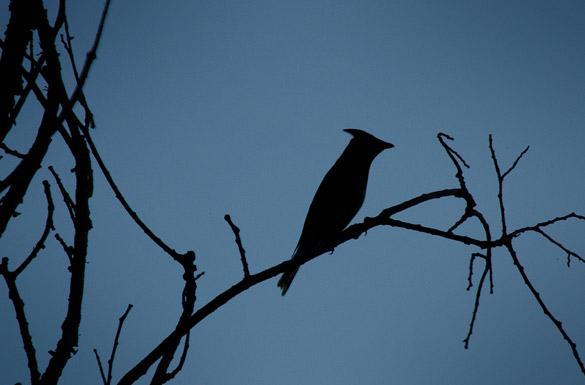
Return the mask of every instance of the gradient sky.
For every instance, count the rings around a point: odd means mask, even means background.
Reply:
[[[489,133],[504,168],[528,145],[530,150],[506,181],[504,195],[511,230],[575,211],[585,214],[583,172],[585,168],[585,5],[584,1],[113,1],[99,52],[84,90],[98,124],[92,135],[125,197],[148,225],[173,248],[197,252],[197,267],[206,274],[198,282],[198,308],[243,277],[233,234],[223,218],[227,212],[240,228],[252,273],[291,257],[311,200],[320,181],[350,139],[342,128],[361,128],[396,146],[378,156],[371,170],[367,197],[356,221],[423,193],[457,186],[454,168],[435,137],[441,131],[455,137],[453,145],[471,166],[466,175],[479,207],[498,232],[497,186],[488,148]],[[473,308],[474,292],[466,292],[469,257],[477,249],[395,228],[378,228],[303,266],[284,299],[273,279],[256,286],[210,316],[192,331],[189,357],[175,384],[568,384],[585,383],[568,345],[538,307],[506,253],[498,250],[494,257],[494,295],[484,293],[469,350],[463,346]],[[79,352],[68,365],[62,384],[101,384],[92,349],[97,348],[106,361],[120,316],[130,302],[134,305],[123,330],[113,375],[118,379],[169,332],[180,311],[181,270],[129,220],[96,167],[95,193],[91,203],[93,219]],[[520,258],[539,292],[585,355],[585,265],[574,263],[567,269],[565,254],[537,235],[528,234],[515,241]],[[67,259],[52,237],[45,251],[19,280],[42,368],[57,340],[67,300]],[[42,231],[46,207],[40,181],[50,179],[58,207],[57,230],[66,240],[72,237],[67,214],[46,168],[35,180],[17,218],[0,241],[0,254],[10,257],[12,268],[27,254]],[[12,309],[4,285],[0,285],[0,383],[26,382],[28,371]],[[103,1],[69,2],[68,8],[78,63],[82,63],[97,27]],[[446,199],[399,215],[400,219],[447,228],[460,216],[461,203]],[[6,143],[25,153],[39,121],[37,108],[27,108]],[[585,223],[569,222],[554,227],[548,232],[577,253],[585,254]],[[54,165],[72,191],[71,158],[58,138],[44,166]],[[478,224],[468,224],[460,232],[479,237]],[[6,3],[0,10],[2,26],[9,20]],[[46,3],[54,18],[57,0]],[[10,166],[4,157],[0,170],[5,173]]]

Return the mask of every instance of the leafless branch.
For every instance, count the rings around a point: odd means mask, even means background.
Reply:
[[[472,334],[476,319],[478,310],[479,309],[480,299],[484,282],[490,268],[488,267],[487,258],[486,260],[486,266],[485,266],[476,291],[476,294],[472,316],[468,330],[468,333],[465,339],[463,340],[465,349],[468,349],[470,340]]]
[[[248,265],[245,254],[245,250],[243,247],[240,236],[240,229],[233,223],[229,214],[225,214],[224,218],[231,228],[235,236],[235,241],[238,247],[241,258],[244,274],[244,279],[250,276]]]
[[[585,367],[577,349],[576,343],[572,339],[565,331],[561,321],[558,320],[550,311],[542,299],[539,292],[536,289],[528,277],[523,266],[522,265],[519,260],[511,240],[505,245],[513,261],[525,284],[529,289],[531,293],[536,300],[544,314],[548,317],[569,345],[574,357],[577,362],[582,373],[585,374]]]
[[[473,269],[474,263],[476,258],[480,257],[485,259],[485,255],[484,255],[480,253],[476,252],[471,254],[469,266],[468,271],[469,269],[468,278],[468,285],[466,289],[468,292],[473,286],[473,278],[472,280],[473,274]]]
[[[40,73],[45,61],[45,54],[41,55],[39,59],[35,60],[32,50],[34,46],[31,39],[30,50],[30,54],[25,56],[30,62],[31,67],[30,72],[26,72],[23,67],[21,71],[26,81],[26,86],[20,95],[14,107],[11,112],[8,126],[11,127],[15,124],[17,118],[29,95],[31,90],[37,89],[36,80]]]
[[[44,189],[47,201],[47,217],[45,227],[43,232],[39,240],[29,255],[13,273],[15,279],[33,260],[38,254],[45,246],[46,240],[50,232],[53,228],[53,218],[54,206],[51,195],[50,186],[47,180],[43,181]]]
[[[504,239],[504,245],[508,251],[518,272],[519,272],[524,282],[539,305],[544,313],[551,321],[555,326],[569,345],[582,373],[585,374],[585,367],[581,359],[575,343],[569,336],[564,329],[561,322],[552,314],[542,299],[540,295],[528,277],[523,266],[520,262],[512,243],[513,237],[508,236],[504,206],[503,191],[503,185],[504,179],[515,167],[523,155],[528,151],[528,147],[518,156],[512,166],[502,175],[493,145],[491,134],[489,140],[489,146],[494,166],[498,179],[498,200],[500,209],[502,226],[502,239]],[[561,220],[561,217],[532,226],[532,230],[536,231],[542,234],[542,227],[543,227]],[[571,217],[571,213],[563,218],[566,219]],[[521,234],[517,230],[511,234]]]
[[[110,4],[110,0],[106,0],[94,42],[92,47],[86,56],[86,59],[75,88],[68,102],[66,107],[63,108],[57,119],[59,123],[62,123],[73,108],[79,97],[82,92],[86,80],[89,74],[89,71],[93,62],[97,56],[97,49],[99,45]]]
[[[61,34],[61,41],[68,55],[71,65],[74,76],[76,81],[79,82],[80,78],[76,63],[72,45],[73,38],[70,33],[68,21],[65,17],[64,26],[65,34],[65,38]],[[94,119],[93,118],[93,114],[89,108],[85,98],[85,95],[81,89],[78,100],[85,111],[86,120],[86,124],[90,125],[91,127],[95,127]]]
[[[571,213],[538,223],[536,225],[523,227],[514,231],[509,234],[510,238],[514,238],[520,235],[525,232],[531,231],[538,232],[539,228],[541,230],[547,227],[559,222],[564,221],[571,219],[575,219],[585,221],[585,216],[571,212]]]
[[[62,196],[65,204],[69,212],[71,220],[74,221],[75,219],[75,206],[71,197],[65,188],[59,176],[52,166],[49,166],[48,168],[55,180],[58,186]]]
[[[111,384],[114,360],[117,348],[119,344],[119,339],[124,322],[129,313],[133,306],[130,303],[123,315],[119,319],[119,324],[116,333],[114,341],[110,358],[108,361],[108,366],[107,385]]]
[[[91,150],[92,154],[116,197],[128,214],[134,221],[151,240],[175,260],[181,263],[184,256],[169,246],[150,229],[141,219],[138,215],[131,207],[117,186],[101,157],[87,129],[84,129],[84,136]]]
[[[103,366],[98,352],[97,349],[94,348],[93,350],[98,366],[102,380],[102,381],[104,385],[108,385],[108,383],[105,375]]]
[[[529,148],[529,146],[527,146],[520,154],[516,159],[512,165],[507,171],[503,173],[501,177],[503,179],[515,168],[522,157],[528,152]],[[491,134],[490,136],[490,144],[491,142]]]
[[[535,231],[540,234],[547,239],[547,240],[555,245],[561,249],[566,253],[567,253],[567,266],[570,267],[571,256],[582,262],[585,262],[585,259],[584,259],[576,253],[568,249],[563,245],[559,242],[554,239],[546,233],[540,228],[537,228]]]
[[[63,238],[61,237],[59,233],[55,233],[55,238],[59,243],[63,249],[69,260],[70,264],[71,264],[73,257],[73,248],[67,244]]]
[[[25,157],[25,154],[23,154],[15,150],[11,149],[4,143],[0,143],[0,149],[1,149],[7,154],[13,156],[17,158],[22,159]]]
[[[41,377],[38,367],[38,363],[36,357],[36,353],[24,308],[24,303],[20,295],[16,282],[16,276],[14,272],[10,272],[8,266],[8,258],[4,257],[0,265],[0,275],[2,275],[7,285],[9,297],[13,305],[23,344],[23,346],[27,359],[30,374],[31,384],[34,385],[38,385]]]
[[[188,331],[185,336],[184,341],[184,345],[182,353],[177,366],[174,370],[169,373],[167,378],[169,380],[175,377],[182,369],[186,360],[188,349],[189,349],[190,331]]]
[[[108,361],[108,369],[107,378],[97,350],[98,349],[93,349],[98,365],[103,383],[105,385],[110,385],[112,380],[112,373],[115,356],[117,349],[122,328],[125,320],[133,306],[132,304],[129,304],[126,310],[123,315],[119,318],[119,322],[114,341],[112,348],[112,352]]]

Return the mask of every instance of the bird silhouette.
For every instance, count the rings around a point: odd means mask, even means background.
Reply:
[[[284,272],[277,285],[282,291],[282,296],[286,294],[301,264],[313,257],[319,247],[325,246],[332,242],[338,234],[342,232],[358,212],[364,202],[370,166],[377,155],[386,149],[393,148],[393,144],[383,141],[364,131],[352,128],[343,130],[353,136],[345,150],[325,176],[318,189],[309,208],[299,240],[291,260],[300,262]]]

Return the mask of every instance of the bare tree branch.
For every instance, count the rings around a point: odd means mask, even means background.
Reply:
[[[0,148],[7,154],[13,156],[17,158],[22,159],[25,157],[25,154],[21,154],[21,153],[15,150],[11,149],[4,143],[0,143]]]
[[[572,256],[582,262],[585,262],[585,260],[581,256],[574,252],[568,249],[559,242],[554,239],[546,233],[540,228],[537,228],[535,231],[540,234],[547,239],[547,240],[555,245],[561,249],[566,253],[567,253],[567,266],[570,267],[571,256]]]
[[[167,379],[170,380],[174,378],[182,369],[186,360],[187,354],[189,347],[190,335],[190,331],[188,331],[185,336],[184,339],[184,345],[182,353],[178,364],[176,368],[168,374]]]
[[[48,168],[55,180],[58,186],[62,196],[65,204],[69,212],[71,220],[74,221],[75,217],[74,204],[69,194],[62,183],[61,179],[52,166],[49,166]]]
[[[119,340],[122,328],[126,318],[134,305],[129,304],[126,310],[123,315],[119,319],[119,324],[116,333],[110,357],[108,361],[108,371],[106,385],[111,384],[113,367],[116,352],[119,344]]]
[[[463,341],[464,343],[464,348],[467,349],[469,348],[470,339],[472,334],[476,319],[478,310],[479,309],[480,299],[484,282],[488,272],[492,270],[489,266],[486,257],[486,263],[477,288],[472,316],[466,337]]]
[[[55,233],[55,238],[59,243],[67,256],[70,264],[72,263],[73,255],[73,248],[67,244],[63,238],[61,237],[59,233]]]
[[[31,385],[38,385],[41,377],[38,366],[35,349],[30,332],[26,315],[24,308],[24,304],[16,284],[16,275],[8,270],[8,258],[4,257],[0,265],[0,275],[3,276],[8,288],[8,294],[14,308],[16,317],[20,332],[24,350],[26,355],[30,374]]]
[[[44,189],[47,201],[47,217],[45,227],[43,232],[39,240],[32,251],[29,255],[13,273],[15,279],[32,261],[45,246],[46,240],[50,232],[53,228],[53,218],[54,206],[51,195],[50,186],[47,180],[43,181]]]
[[[181,262],[183,255],[179,253],[168,245],[160,238],[142,221],[138,215],[130,206],[117,186],[112,177],[101,157],[88,131],[85,128],[84,135],[86,140],[91,150],[92,154],[116,197],[122,205],[128,214],[134,221],[151,240],[176,261]]]
[[[501,175],[502,179],[504,179],[510,172],[514,170],[518,163],[524,155],[528,152],[529,148],[529,146],[527,146],[520,154],[513,163],[511,167],[505,172]],[[490,144],[491,142],[491,134],[490,136]]]
[[[102,380],[102,381],[104,385],[108,385],[108,383],[105,375],[103,366],[98,352],[97,349],[94,348],[93,350],[98,366]]]
[[[32,37],[32,32],[35,27],[35,20],[30,17],[30,3],[19,0],[11,0],[9,5],[10,13],[10,18],[5,33],[5,40],[2,46],[2,54],[0,58],[0,89],[0,142],[3,142],[14,122],[13,118],[15,98],[23,89],[23,81],[21,71],[22,65],[28,44]]]
[[[576,343],[570,337],[566,332],[562,324],[550,311],[542,299],[539,292],[537,291],[527,275],[524,268],[521,264],[510,239],[505,245],[511,256],[513,261],[525,284],[528,288],[544,313],[552,322],[563,337],[570,347],[574,357],[577,362],[582,373],[585,374],[585,367],[577,349]]]
[[[489,146],[494,166],[498,179],[498,198],[501,216],[502,228],[502,239],[504,239],[504,245],[508,251],[512,259],[517,270],[520,274],[525,284],[529,289],[544,313],[551,321],[555,326],[569,345],[582,373],[585,374],[585,367],[574,342],[569,336],[564,329],[561,322],[551,313],[527,275],[524,268],[520,262],[512,243],[513,238],[508,236],[506,222],[503,195],[503,185],[504,179],[514,168],[518,163],[522,156],[528,151],[528,147],[519,155],[511,167],[503,174],[501,173],[493,145],[491,134],[489,140]],[[559,221],[559,217],[546,222],[547,225]],[[541,226],[536,225],[536,231],[541,230]]]
[[[244,274],[244,279],[250,275],[248,265],[245,254],[245,250],[243,247],[240,236],[240,229],[233,223],[229,214],[225,214],[224,218],[231,228],[235,236],[235,241],[238,247],[241,258]]]
[[[94,42],[92,47],[86,56],[86,60],[80,74],[75,88],[68,102],[59,115],[57,119],[59,123],[63,122],[71,111],[78,99],[82,91],[89,73],[89,71],[93,62],[97,56],[97,49],[99,45],[110,4],[110,0],[106,0]]]

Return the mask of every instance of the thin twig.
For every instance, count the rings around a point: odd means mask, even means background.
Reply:
[[[570,267],[571,256],[575,257],[578,260],[585,263],[585,259],[580,256],[576,253],[566,248],[564,245],[557,241],[546,233],[540,228],[537,228],[535,231],[540,234],[547,239],[547,240],[555,245],[561,249],[566,253],[567,253],[567,266]]]
[[[470,168],[470,167],[460,155],[454,149],[447,145],[443,138],[453,141],[455,139],[454,138],[444,133],[438,133],[437,137],[442,145],[447,151],[450,157],[454,156],[458,158],[466,168]],[[458,164],[453,158],[453,163]]]
[[[75,79],[78,83],[80,78],[76,63],[75,58],[73,51],[72,42],[73,38],[69,31],[69,25],[67,19],[65,19],[64,26],[65,33],[66,37],[66,42],[61,34],[61,41],[65,49],[68,54],[71,65]],[[79,96],[79,101],[85,111],[86,117],[85,122],[93,128],[95,126],[93,114],[89,108],[84,94],[82,90]]]
[[[65,188],[60,177],[51,165],[48,168],[55,180],[58,186],[62,196],[65,204],[69,212],[70,217],[73,222],[75,219],[75,205],[69,194]]]
[[[472,314],[472,316],[468,330],[468,333],[465,339],[463,340],[465,349],[468,349],[471,336],[473,332],[474,327],[480,303],[480,299],[484,282],[487,275],[489,269],[488,264],[486,258],[486,263],[476,291],[476,296],[474,304],[474,308]]]
[[[93,351],[96,358],[99,369],[103,384],[106,385],[108,385],[108,383],[106,379],[102,363],[99,355],[97,349],[94,348]]]
[[[539,292],[535,288],[526,273],[524,268],[521,264],[514,248],[511,240],[505,245],[511,256],[513,261],[525,284],[529,289],[533,296],[536,300],[544,313],[552,322],[571,348],[573,355],[579,366],[582,373],[585,374],[585,367],[580,357],[576,344],[565,331],[561,321],[557,320],[550,311],[542,299]]]
[[[502,175],[495,151],[493,145],[493,141],[491,133],[489,136],[489,147],[495,171],[497,176],[498,184],[498,192],[497,197],[498,197],[500,213],[501,227],[502,227],[501,231],[502,237],[506,236],[508,234],[507,229],[506,219],[505,212],[505,208],[503,202],[503,185],[504,177]]]
[[[520,154],[516,159],[510,168],[502,175],[502,179],[504,178],[516,167],[518,163],[521,159],[527,152],[529,150],[529,146],[527,146]]]
[[[486,240],[482,240],[462,235],[455,234],[451,232],[438,229],[418,224],[411,223],[389,218],[381,218],[375,221],[376,225],[384,225],[412,230],[419,232],[441,237],[459,242],[464,244],[477,246],[483,249],[491,246],[491,243]],[[361,227],[362,224],[356,224]]]
[[[54,206],[48,181],[44,180],[43,182],[44,190],[47,201],[47,217],[44,230],[39,240],[27,258],[22,262],[18,268],[14,270],[13,274],[15,279],[33,260],[37,256],[41,249],[45,248],[45,243],[48,236],[50,232],[53,228],[53,220]]]
[[[0,143],[0,149],[1,149],[7,154],[16,157],[16,158],[23,159],[26,155],[19,152],[15,150],[11,149],[4,143]]]
[[[87,129],[83,126],[84,135],[86,140],[97,163],[116,197],[126,211],[133,220],[152,241],[175,260],[181,264],[184,256],[169,246],[160,238],[145,224],[134,210],[130,206],[114,181],[110,173],[102,159]]]
[[[469,266],[468,271],[469,269],[468,278],[468,285],[466,288],[467,292],[468,291],[473,287],[473,282],[472,278],[473,274],[473,270],[474,262],[477,257],[480,257],[485,259],[485,255],[476,252],[471,254]]]
[[[106,0],[94,42],[92,47],[86,56],[86,59],[75,88],[68,102],[66,107],[64,107],[58,117],[57,121],[59,124],[63,122],[72,110],[79,97],[82,92],[85,82],[89,74],[89,71],[93,62],[97,56],[97,49],[99,45],[108,11],[110,3],[110,0]]]
[[[572,212],[562,216],[556,217],[550,220],[544,221],[532,226],[527,226],[513,231],[509,233],[510,238],[514,238],[525,232],[532,231],[536,231],[554,224],[558,222],[563,221],[570,219],[576,219],[585,221],[585,216]]]
[[[453,138],[443,133],[438,133],[437,138],[451,160],[457,171],[455,175],[459,183],[461,192],[461,196],[466,202],[466,207],[464,213],[458,222],[456,222],[448,231],[453,231],[468,219],[474,216],[476,204],[472,195],[468,189],[460,162],[464,167],[469,169],[470,167],[459,153],[447,144],[444,139],[447,139],[453,141]]]
[[[129,304],[126,310],[123,315],[119,319],[119,323],[115,337],[110,358],[108,361],[108,369],[107,380],[106,385],[111,384],[113,367],[115,355],[119,344],[119,339],[124,322],[129,313],[133,306],[132,304]]]
[[[250,276],[248,265],[245,254],[245,250],[243,247],[240,236],[240,229],[233,223],[229,214],[225,214],[224,218],[231,228],[235,236],[235,241],[238,247],[239,252],[241,257],[241,262],[243,267],[244,275],[244,279]]]
[[[73,258],[73,247],[69,246],[60,235],[59,233],[55,233],[55,238],[59,243],[68,257],[70,263],[72,262]]]

